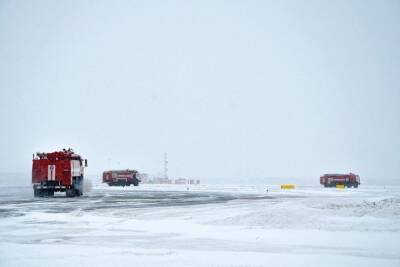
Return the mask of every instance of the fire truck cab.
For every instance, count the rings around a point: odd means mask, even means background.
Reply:
[[[79,154],[74,153],[72,149],[62,149],[64,150],[50,153],[37,153],[33,156],[32,171],[32,182],[35,197],[45,197],[54,196],[54,192],[66,192],[67,197],[83,196],[83,189],[84,167],[87,167],[87,160],[82,158]]]

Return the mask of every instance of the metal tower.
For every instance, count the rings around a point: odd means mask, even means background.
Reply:
[[[165,151],[164,156],[164,178],[168,179],[168,172],[167,174],[168,170],[168,165],[167,154]]]

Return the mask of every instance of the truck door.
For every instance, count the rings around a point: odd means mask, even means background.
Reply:
[[[83,172],[81,166],[81,164],[79,160],[71,160],[71,175],[72,177],[76,177],[81,176]]]

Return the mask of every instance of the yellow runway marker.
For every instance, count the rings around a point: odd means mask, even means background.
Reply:
[[[282,184],[281,187],[281,189],[287,190],[288,189],[295,189],[295,185],[293,184]]]

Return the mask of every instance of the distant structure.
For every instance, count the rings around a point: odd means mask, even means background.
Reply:
[[[141,178],[141,183],[144,184],[168,184],[187,185],[198,185],[200,184],[200,180],[196,179],[186,178],[178,178],[174,180],[172,179],[161,177],[157,177],[157,176],[150,178],[148,176],[144,179],[145,178]]]
[[[153,179],[149,181],[149,183],[154,184],[172,184],[172,180],[168,179],[169,178],[159,177],[154,177]]]
[[[187,178],[179,178],[174,180],[174,184],[180,184],[187,185],[189,184],[191,185],[198,184],[196,185],[200,184],[200,180],[198,180]]]
[[[167,154],[165,151],[164,156],[164,179],[168,180],[168,165]]]
[[[164,154],[163,166],[164,164],[163,174],[160,174],[156,176],[152,176],[144,173],[140,176],[142,185],[143,184],[172,184],[191,185],[199,185],[201,180],[197,180],[189,178],[178,178],[174,180],[174,179],[168,177],[168,159],[166,151]]]
[[[187,183],[187,179],[183,178],[179,178],[174,180],[175,184],[186,184]]]

